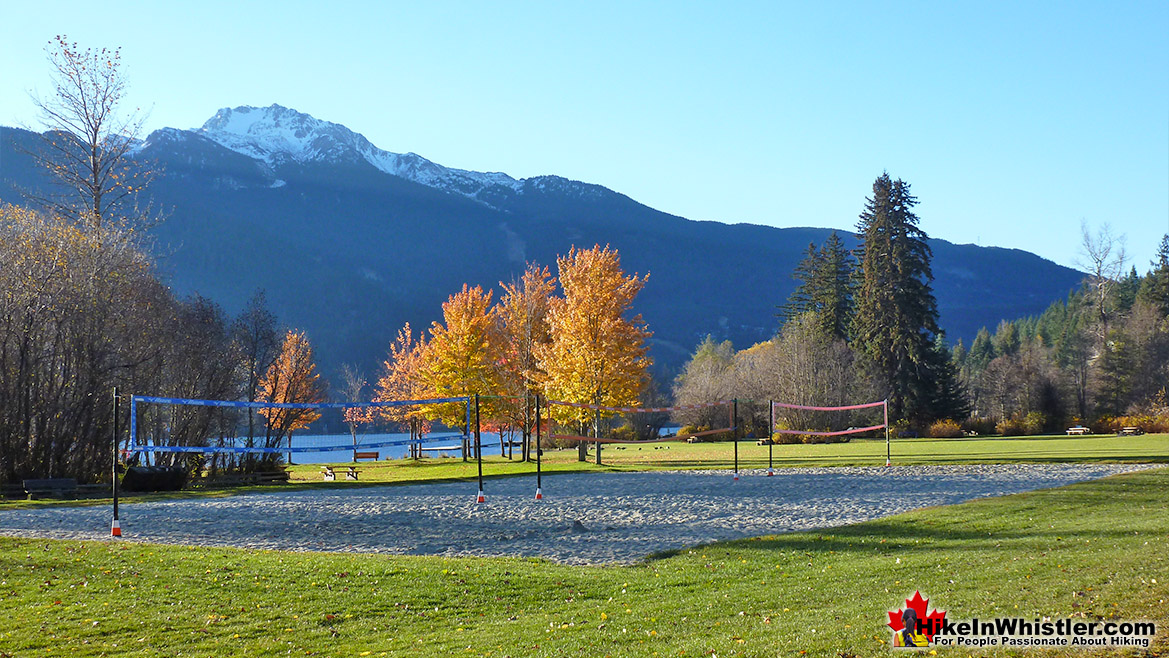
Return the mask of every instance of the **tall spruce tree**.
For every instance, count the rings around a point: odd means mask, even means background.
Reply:
[[[821,256],[814,243],[809,243],[805,251],[805,256],[797,265],[791,276],[800,283],[789,297],[785,304],[778,306],[777,316],[785,323],[813,310],[812,291],[821,266]]]
[[[796,269],[792,276],[801,282],[781,311],[785,321],[812,312],[812,323],[823,335],[848,340],[853,315],[854,261],[838,234],[834,231],[818,250],[810,243],[805,256]]]
[[[908,184],[884,173],[873,183],[873,196],[867,200],[857,228],[863,242],[859,250],[859,283],[856,294],[855,344],[869,356],[878,377],[887,388],[891,417],[907,419],[919,426],[937,417],[933,408],[940,391],[953,385],[943,379],[953,375],[952,368],[940,368],[933,340],[939,332],[936,301],[932,291],[931,250],[927,243],[928,237],[918,226],[918,218],[912,211],[917,202]]]
[[[1162,312],[1169,314],[1169,234],[1165,234],[1162,239],[1155,257],[1151,264],[1152,268],[1141,284],[1138,294],[1138,298],[1148,303],[1156,305]]]
[[[940,333],[935,337],[932,367],[934,374],[935,386],[930,405],[932,416],[939,419],[962,420],[969,416],[971,411],[970,394],[960,376],[960,366],[963,348],[960,341],[955,350],[950,349],[945,340],[944,334]]]

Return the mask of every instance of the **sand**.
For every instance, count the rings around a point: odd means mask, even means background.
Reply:
[[[1051,487],[1154,467],[1136,464],[1031,464],[1023,465],[781,469],[771,478],[762,471],[744,471],[736,482],[728,471],[573,474],[544,476],[542,501],[535,501],[535,476],[486,480],[486,502],[478,504],[475,481],[303,491],[276,491],[227,497],[123,504],[120,515],[124,541],[305,551],[336,551],[416,555],[541,557],[566,564],[634,563],[651,554],[717,541],[852,524],[920,508]],[[47,507],[0,512],[0,535],[68,539],[109,540],[111,507]]]

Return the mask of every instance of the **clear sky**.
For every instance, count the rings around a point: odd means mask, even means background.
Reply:
[[[1169,2],[887,2],[509,2],[71,2],[11,0],[0,11],[0,125],[37,126],[28,92],[49,93],[45,47],[57,33],[88,46],[120,46],[131,85],[130,104],[150,111],[146,129],[198,127],[221,107],[278,103],[354,129],[385,150],[417,153],[446,166],[527,176],[555,174],[606,186],[658,209],[693,219],[852,229],[873,181],[883,170],[908,182],[920,201],[921,226],[932,236],[958,242],[1026,249],[1068,266],[1078,263],[1081,221],[1125,235],[1129,258],[1143,274],[1169,224]]]

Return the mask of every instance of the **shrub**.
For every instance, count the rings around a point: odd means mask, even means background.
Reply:
[[[970,417],[962,423],[962,429],[975,435],[984,436],[994,434],[998,431],[994,419],[983,417]]]
[[[1162,433],[1169,432],[1169,416],[1157,414],[1135,414],[1122,416],[1113,420],[1113,426],[1108,430],[1111,432],[1119,432],[1122,427],[1137,427],[1146,433]]]
[[[631,425],[626,424],[616,428],[611,432],[610,436],[615,439],[622,440],[634,440],[638,439]]]
[[[1117,418],[1105,414],[1089,424],[1092,433],[1097,434],[1103,434],[1116,433],[1121,425],[1119,423]]]
[[[777,433],[772,435],[772,441],[777,444],[790,445],[803,443],[801,435],[782,433]]]
[[[1000,421],[996,426],[996,431],[1003,436],[1021,436],[1025,434],[1024,423],[1020,420],[1015,418],[1011,418]]]
[[[1032,411],[1025,416],[1022,420],[1023,429],[1025,434],[1030,436],[1042,434],[1044,430],[1046,422],[1046,416],[1040,412]]]
[[[820,444],[845,443],[849,441],[850,435],[829,436],[815,435],[807,434],[802,436],[802,442],[806,444]]]
[[[964,436],[963,428],[956,422],[952,420],[947,419],[938,421],[930,425],[928,431],[928,435],[933,438],[960,438]]]
[[[797,434],[777,433],[772,435],[772,441],[777,444],[785,445],[804,444],[814,444],[845,443],[849,442],[850,436],[846,435],[838,436],[824,436],[808,434]]]

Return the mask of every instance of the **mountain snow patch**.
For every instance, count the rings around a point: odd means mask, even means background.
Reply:
[[[274,166],[289,162],[367,162],[380,171],[430,187],[462,195],[490,205],[485,196],[521,192],[525,182],[497,172],[485,173],[444,167],[413,153],[397,154],[377,148],[364,137],[339,124],[319,120],[309,115],[274,104],[266,108],[242,107],[221,109],[199,129],[195,132],[231,150]]]

